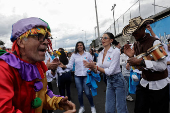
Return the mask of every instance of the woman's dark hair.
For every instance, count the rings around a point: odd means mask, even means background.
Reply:
[[[89,49],[92,51],[91,55],[94,56],[94,50],[93,49]]]
[[[115,40],[115,38],[113,34],[109,32],[107,32],[103,34],[107,34],[111,40],[112,39]],[[113,45],[114,40],[112,43]]]
[[[119,42],[118,43],[115,39],[112,43],[112,44],[116,46],[120,43]]]
[[[121,54],[125,53],[124,52],[124,45],[121,49]]]
[[[109,32],[107,32],[103,34],[107,34],[110,38],[111,39],[113,39],[114,41],[115,38],[113,34]]]
[[[67,55],[68,58],[70,53],[71,55],[71,52],[68,52]]]
[[[102,47],[101,47],[98,49],[99,54],[104,48]]]
[[[68,60],[66,55],[64,51],[60,51],[61,54],[59,58],[60,62],[61,62],[65,65],[69,64],[68,63]]]
[[[65,50],[63,48],[59,48],[58,51],[60,50],[63,51]]]
[[[83,45],[83,49],[85,52],[85,47],[83,42],[81,41],[80,41],[76,43],[75,49],[75,53],[78,53],[79,52],[77,48],[79,43],[81,43]]]

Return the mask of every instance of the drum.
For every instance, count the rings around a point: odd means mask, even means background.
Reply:
[[[147,52],[148,56],[146,56],[150,59],[155,61],[165,59],[163,58],[167,57],[167,54],[162,44],[160,44],[162,43],[158,44],[148,49]]]
[[[137,56],[135,57],[138,59],[144,58],[145,59],[147,55],[147,53],[142,53]]]
[[[149,58],[147,58],[147,53],[142,53],[137,56],[135,57],[138,59],[142,59],[149,60]],[[140,71],[144,68],[141,66],[132,66],[133,71],[135,69],[141,70]]]
[[[140,54],[135,58],[139,59],[143,58],[145,60],[153,60],[152,56],[151,58],[150,55],[147,53],[143,53],[141,54]]]

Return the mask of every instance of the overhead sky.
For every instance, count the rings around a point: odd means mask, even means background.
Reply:
[[[7,47],[11,45],[10,42],[10,37],[12,30],[12,24],[19,20],[23,18],[32,17],[38,17],[48,22],[51,28],[51,33],[53,38],[53,49],[58,49],[59,47],[66,48],[74,48],[77,41],[82,41],[82,39],[86,46],[85,35],[86,33],[87,46],[90,44],[93,39],[95,39],[95,31],[94,29],[96,25],[97,27],[96,21],[95,4],[94,0],[0,0],[0,40],[4,41],[5,42]],[[113,19],[113,13],[111,10],[113,4],[116,4],[115,11],[115,19],[116,19],[122,15],[128,8],[138,0],[96,0],[97,5],[98,19],[99,23],[100,33],[101,34],[114,22]]]

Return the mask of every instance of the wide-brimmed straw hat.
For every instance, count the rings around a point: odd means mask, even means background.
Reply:
[[[123,36],[125,36],[130,35],[137,30],[143,25],[148,24],[150,24],[154,22],[154,19],[146,18],[148,19],[143,19],[139,16],[137,17],[136,17],[132,19],[129,20],[129,24],[123,28],[123,32],[122,30]]]

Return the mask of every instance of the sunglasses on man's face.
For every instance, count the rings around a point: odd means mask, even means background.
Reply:
[[[35,34],[31,35],[31,34],[27,36],[31,36],[35,38],[38,38],[38,41],[43,42],[45,41],[45,39],[49,40],[47,39],[52,39],[52,37],[49,37],[47,33],[46,33],[45,37],[43,34],[39,33],[40,34]]]
[[[109,39],[108,37],[101,37],[100,40],[104,40]]]

